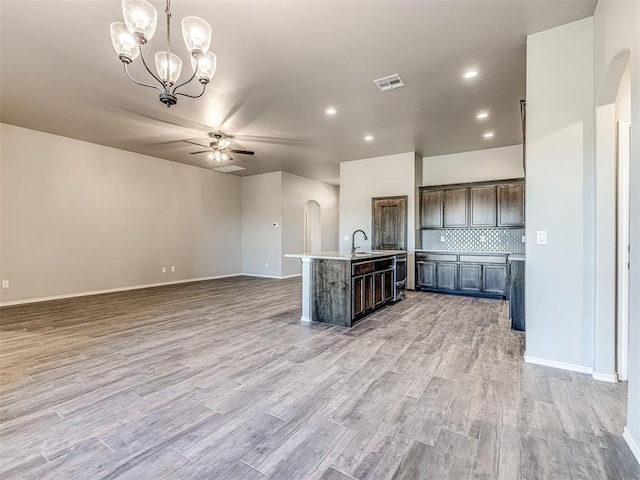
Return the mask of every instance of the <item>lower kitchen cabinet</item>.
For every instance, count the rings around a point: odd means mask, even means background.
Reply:
[[[482,265],[472,265],[460,264],[460,290],[464,291],[477,292],[482,291]]]
[[[438,253],[416,252],[416,289],[493,297],[507,297],[507,254],[479,254]]]
[[[506,296],[507,292],[506,284],[507,276],[507,267],[500,265],[483,265],[483,291],[489,293],[493,293]]]
[[[446,263],[438,262],[436,265],[436,282],[437,288],[441,289],[450,290],[455,290],[457,286],[457,274],[458,266],[454,263]]]
[[[416,264],[417,280],[417,285],[436,288],[436,263],[431,261],[422,261],[418,260]]]

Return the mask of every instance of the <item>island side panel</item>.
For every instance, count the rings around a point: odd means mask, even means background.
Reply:
[[[312,319],[318,322],[347,327],[351,327],[351,261],[327,259],[314,259],[312,263]]]

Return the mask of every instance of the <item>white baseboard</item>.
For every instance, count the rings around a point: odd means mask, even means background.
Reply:
[[[79,297],[95,295],[118,292],[163,286],[219,279],[242,276],[247,276],[278,279],[287,279],[301,276],[303,274],[297,274],[286,276],[272,276],[258,275],[243,273],[231,274],[207,277],[203,277],[156,283],[115,288],[58,295],[4,302],[0,302],[0,307],[20,305],[55,300]]]
[[[638,463],[640,464],[640,445],[631,435],[626,425],[623,432],[623,437],[634,455]]]
[[[592,373],[592,377],[594,380],[612,383],[618,383],[618,378],[617,374],[608,374],[596,372],[595,371]]]
[[[80,297],[125,291],[156,287],[170,285],[188,283],[211,280],[241,276],[245,274],[229,274],[227,275],[193,278],[173,281],[123,287],[116,288],[82,292],[36,298],[32,298],[6,302],[0,302],[0,307],[10,306],[41,302],[62,299]]]
[[[593,374],[593,369],[590,367],[580,365],[572,364],[545,359],[534,357],[528,356],[525,352],[524,358],[525,362],[554,368],[588,374]]]
[[[303,275],[301,274],[296,274],[285,276],[265,275],[259,274],[243,273],[239,275],[246,276],[259,278],[280,279],[286,279],[290,278],[299,277]]]

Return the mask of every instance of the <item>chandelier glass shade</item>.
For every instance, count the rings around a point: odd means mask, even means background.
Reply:
[[[183,40],[190,54],[192,73],[188,79],[182,83],[178,83],[181,74],[183,62],[181,58],[171,51],[171,19],[170,0],[166,0],[167,33],[166,40],[166,49],[155,54],[155,74],[149,67],[144,56],[143,47],[155,34],[157,23],[157,11],[147,0],[122,0],[122,7],[124,22],[115,22],[110,25],[112,45],[123,65],[126,74],[135,84],[160,90],[160,101],[168,107],[177,103],[177,95],[193,98],[197,98],[203,95],[206,87],[213,77],[216,69],[216,56],[209,50],[211,42],[211,27],[205,20],[194,16],[186,16],[181,23]],[[157,84],[150,84],[138,81],[131,76],[128,67],[139,55],[144,67]],[[192,95],[176,91],[195,79],[203,86],[199,95]]]

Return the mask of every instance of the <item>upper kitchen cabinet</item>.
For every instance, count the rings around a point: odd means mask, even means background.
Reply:
[[[472,227],[491,227],[496,226],[497,211],[496,196],[496,186],[492,185],[493,186],[473,187],[470,188],[470,218]]]
[[[524,183],[503,184],[497,187],[498,209],[498,227],[524,227],[525,223],[525,187]]]
[[[513,180],[437,186],[433,187],[422,187],[420,191],[420,208],[421,228],[425,229],[440,228],[520,228],[524,227],[524,197],[525,185],[523,180]]]
[[[468,210],[467,205],[468,201],[467,188],[457,188],[453,189],[448,189],[444,190],[444,228],[461,227],[468,227]]]
[[[421,228],[439,228],[443,227],[443,202],[444,190],[420,190],[420,197]]]

